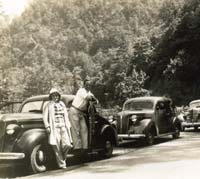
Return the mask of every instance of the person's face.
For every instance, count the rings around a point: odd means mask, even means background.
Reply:
[[[57,93],[53,93],[51,96],[51,97],[54,102],[58,102],[59,100],[59,94]]]
[[[77,85],[79,88],[83,87],[83,82],[80,80],[81,81],[77,81]]]
[[[85,86],[86,89],[89,90],[90,85],[88,81],[86,81],[84,86]]]

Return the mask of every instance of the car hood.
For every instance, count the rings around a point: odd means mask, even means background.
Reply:
[[[14,113],[10,114],[1,114],[0,116],[0,120],[3,120],[5,122],[14,121],[19,122],[34,121],[42,120],[42,114],[32,113]]]
[[[140,115],[141,117],[141,115],[145,117],[151,117],[153,115],[154,111],[152,110],[143,110],[137,111],[139,110],[135,111],[122,111],[118,113],[119,116],[123,116],[123,117],[131,115]]]

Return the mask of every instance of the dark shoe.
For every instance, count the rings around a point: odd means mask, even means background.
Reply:
[[[81,156],[81,161],[83,162],[87,162],[88,156],[88,149],[83,149]]]
[[[68,167],[64,166],[61,166],[58,168],[62,169],[66,169]]]

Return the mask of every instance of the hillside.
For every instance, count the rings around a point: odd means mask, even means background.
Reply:
[[[21,99],[35,94],[47,93],[52,86],[58,86],[63,93],[74,93],[77,89],[77,80],[83,80],[86,76],[90,77],[92,90],[99,99],[102,104],[109,105],[121,104],[126,98],[150,94],[159,95],[169,95],[176,99],[177,103],[186,102],[183,97],[191,95],[191,89],[187,88],[187,92],[181,93],[179,89],[183,89],[188,84],[179,77],[185,78],[185,74],[173,66],[178,64],[177,59],[182,58],[181,54],[190,53],[180,48],[174,48],[174,40],[180,42],[183,36],[190,33],[191,27],[187,32],[180,29],[185,29],[184,23],[187,13],[192,13],[187,17],[194,20],[192,27],[197,28],[199,22],[197,18],[199,4],[197,0],[185,3],[186,0],[103,0],[35,0],[23,14],[10,25],[8,29],[1,30],[0,39],[0,59],[2,80],[1,83],[1,99]],[[193,84],[192,77],[187,79]],[[195,93],[194,98],[198,97],[199,93]],[[193,34],[199,29],[194,29]],[[198,54],[193,58],[197,59]],[[196,67],[196,64],[189,67]],[[186,37],[188,40],[193,38]],[[179,33],[183,33],[182,37]],[[188,68],[193,72],[193,69]]]

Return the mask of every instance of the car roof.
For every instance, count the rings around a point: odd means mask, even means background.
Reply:
[[[194,100],[189,103],[189,104],[198,103],[200,102],[200,99],[196,100]]]
[[[49,99],[49,95],[36,95],[38,96],[33,96],[28,98],[24,101],[22,105],[25,103],[29,102],[38,101],[48,101]],[[71,95],[67,94],[69,95],[64,94],[62,95],[61,96],[61,100],[62,100],[67,104],[73,101],[74,97],[74,95]]]
[[[129,99],[125,102],[136,101],[150,101],[154,102],[161,101],[171,101],[171,99],[166,97],[156,96],[142,96],[144,97],[140,97],[132,98]]]

